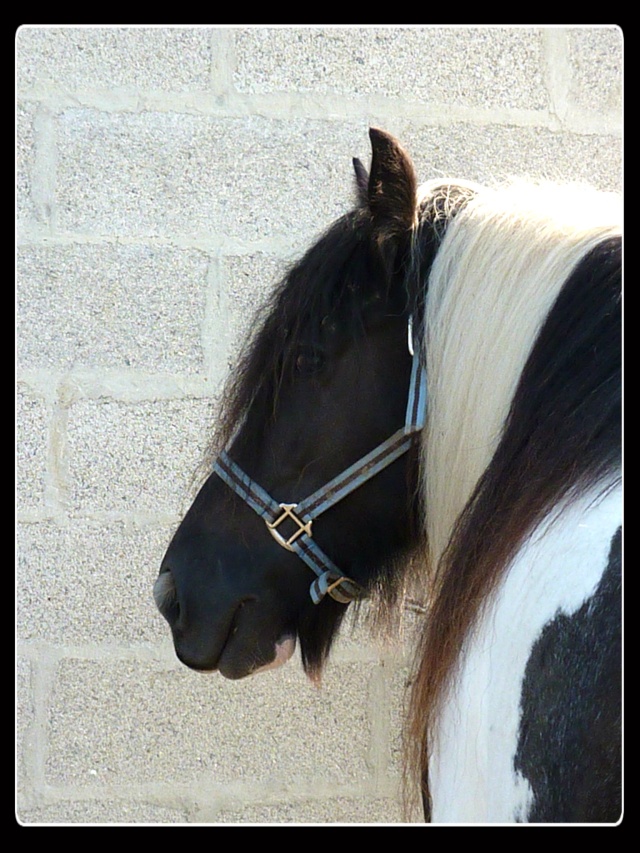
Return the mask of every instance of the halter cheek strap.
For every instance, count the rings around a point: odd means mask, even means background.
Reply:
[[[267,529],[280,546],[298,555],[317,575],[310,588],[310,594],[314,603],[319,603],[326,593],[343,604],[365,596],[365,591],[358,583],[344,575],[312,538],[312,524],[319,516],[373,477],[409,450],[416,434],[423,428],[426,417],[427,390],[425,373],[420,358],[419,350],[413,351],[411,323],[409,329],[410,351],[413,357],[404,427],[305,499],[297,503],[279,503],[245,473],[230,457],[226,450],[221,453],[213,467],[214,472],[265,521]],[[285,521],[288,529],[295,528],[286,539],[283,533]]]

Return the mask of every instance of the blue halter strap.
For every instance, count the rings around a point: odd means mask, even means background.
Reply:
[[[367,594],[359,584],[345,575],[320,548],[312,537],[312,524],[319,516],[376,475],[409,450],[416,434],[422,430],[426,417],[427,393],[426,378],[418,347],[414,353],[410,320],[409,327],[409,349],[413,357],[404,427],[305,499],[297,503],[279,503],[245,473],[230,457],[226,450],[221,453],[213,467],[214,472],[263,519],[269,532],[281,547],[296,554],[317,576],[309,588],[313,603],[319,603],[326,594],[344,604]],[[280,525],[287,520],[294,523],[296,529],[287,539],[282,535]]]

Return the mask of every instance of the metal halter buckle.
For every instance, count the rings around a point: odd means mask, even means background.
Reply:
[[[312,519],[305,523],[302,522],[293,511],[297,507],[297,503],[290,504],[280,503],[279,505],[283,512],[275,521],[271,522],[265,519],[266,526],[273,537],[282,547],[289,551],[294,551],[292,544],[296,539],[304,533],[311,537],[311,533]],[[287,518],[291,518],[298,526],[298,530],[293,533],[288,539],[285,539],[276,528]]]

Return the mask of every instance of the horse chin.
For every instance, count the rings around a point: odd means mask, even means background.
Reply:
[[[257,661],[255,655],[239,655],[235,650],[232,643],[228,644],[223,651],[218,662],[218,670],[223,677],[231,680],[235,680],[278,668],[287,662],[294,653],[296,645],[295,635],[283,635],[275,644],[272,659],[265,662]]]

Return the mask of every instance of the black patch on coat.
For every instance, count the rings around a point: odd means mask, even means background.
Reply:
[[[612,540],[608,564],[596,592],[580,609],[570,616],[560,612],[544,629],[534,647],[526,668],[521,697],[522,715],[518,747],[514,765],[528,780],[534,793],[533,806],[525,819],[531,822],[618,822],[622,808],[621,773],[621,534],[620,528]]]

